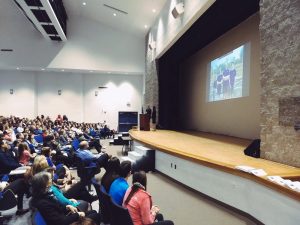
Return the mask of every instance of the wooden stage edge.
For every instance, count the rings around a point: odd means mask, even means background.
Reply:
[[[268,180],[267,177],[268,176],[280,176],[285,179],[300,180],[300,168],[294,167],[263,159],[245,156],[243,151],[251,142],[251,140],[244,139],[221,135],[199,132],[194,132],[190,131],[184,132],[180,132],[168,130],[144,131],[134,130],[130,130],[129,133],[132,139],[152,148],[202,165],[219,170],[254,181],[292,198],[300,202],[300,193],[292,190],[287,187],[279,185]],[[260,177],[237,170],[235,166],[243,165],[265,170],[267,174],[266,176]]]

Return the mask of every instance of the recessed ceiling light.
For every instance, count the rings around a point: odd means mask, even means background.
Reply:
[[[85,6],[86,4],[86,2],[81,3]]]
[[[19,70],[21,68],[18,67],[15,69]]]
[[[46,69],[43,68],[40,70],[44,71]]]
[[[156,9],[152,9],[152,12],[155,13],[156,11]]]
[[[144,25],[144,28],[148,28],[148,25]]]
[[[113,16],[116,16],[118,14],[114,13],[113,12]]]

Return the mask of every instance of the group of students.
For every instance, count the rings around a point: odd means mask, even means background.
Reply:
[[[132,184],[130,187],[127,181],[131,174],[131,166],[132,166],[130,161],[123,161],[121,164],[117,157],[112,157],[108,162],[107,166],[106,171],[101,180],[101,185],[105,192],[111,196],[112,200],[115,203],[128,209],[130,215],[134,224],[135,225],[173,225],[173,221],[164,220],[163,215],[159,212],[160,210],[158,206],[152,204],[152,198],[150,194],[146,191],[147,185],[147,177],[145,172],[143,171],[134,172],[132,176]]]
[[[75,138],[81,137],[79,147],[79,149],[74,151],[74,154],[86,163],[94,162],[100,167],[104,168],[106,172],[101,179],[101,185],[106,192],[110,195],[115,203],[127,208],[134,224],[135,225],[161,224],[172,225],[172,221],[164,221],[157,206],[152,205],[151,195],[146,191],[147,181],[146,174],[142,171],[134,173],[132,178],[133,182],[131,188],[127,182],[128,177],[131,176],[131,164],[128,160],[121,163],[117,157],[111,157],[106,153],[98,149],[98,154],[93,154],[90,150],[91,145],[95,145],[99,141],[89,137],[90,130],[96,128],[96,124],[82,124],[71,122],[65,119],[58,119],[52,122],[49,118],[39,117],[34,120],[22,119],[14,117],[6,118],[0,116],[0,178],[7,177],[5,174],[21,166],[27,166],[27,170],[23,177],[10,177],[9,181],[4,181],[0,182],[0,193],[10,189],[17,195],[18,205],[17,215],[25,213],[30,209],[23,209],[23,201],[24,195],[31,197],[30,204],[31,208],[37,210],[41,214],[48,225],[55,224],[100,224],[101,218],[100,213],[92,210],[90,204],[99,198],[90,194],[86,188],[87,182],[82,180],[76,182],[68,167],[72,162],[69,149],[71,141]],[[34,135],[43,135],[43,146],[39,146],[34,140]]]

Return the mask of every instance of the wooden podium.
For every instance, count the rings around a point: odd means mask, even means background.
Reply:
[[[140,130],[149,131],[150,131],[150,119],[148,115],[146,114],[142,114],[138,115],[140,116]]]

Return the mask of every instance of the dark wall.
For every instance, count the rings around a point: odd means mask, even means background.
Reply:
[[[180,67],[181,63],[210,43],[252,15],[259,10],[259,0],[217,0],[192,26],[162,57],[158,61],[158,71],[159,93],[159,125],[165,129],[179,130],[183,128],[179,114],[181,106],[179,101],[181,88],[180,77]]]

